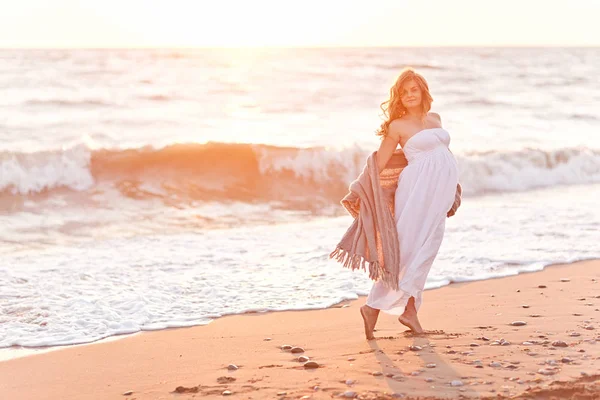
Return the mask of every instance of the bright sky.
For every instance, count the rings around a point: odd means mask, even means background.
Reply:
[[[47,0],[16,0],[3,3],[0,15],[0,48],[43,47],[211,47],[300,46],[600,46],[600,0],[338,0]]]

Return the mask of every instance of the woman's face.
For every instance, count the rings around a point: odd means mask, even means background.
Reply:
[[[411,108],[419,106],[421,103],[421,90],[419,86],[415,80],[412,79],[407,81],[403,84],[401,89],[400,96],[402,104],[406,109]]]

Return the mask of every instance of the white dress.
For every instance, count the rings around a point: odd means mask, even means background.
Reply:
[[[456,161],[449,149],[450,135],[444,128],[429,128],[420,131],[408,139],[403,148],[408,164],[400,174],[395,195],[395,219],[400,247],[400,261],[399,290],[388,289],[379,281],[374,283],[366,302],[369,306],[394,315],[402,314],[411,296],[415,297],[415,307],[418,311],[422,301],[422,295],[426,279],[443,239],[447,214],[454,202],[458,178],[458,169]]]

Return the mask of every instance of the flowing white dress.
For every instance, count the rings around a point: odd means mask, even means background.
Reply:
[[[400,261],[399,290],[388,289],[380,280],[374,283],[366,302],[369,306],[394,315],[402,314],[411,296],[415,298],[415,307],[418,311],[422,302],[423,291],[427,276],[443,240],[447,215],[454,202],[459,173],[456,161],[449,149],[450,139],[449,133],[443,128],[429,128],[420,131],[408,139],[403,148],[408,164],[400,174],[395,195],[394,213],[400,248]]]

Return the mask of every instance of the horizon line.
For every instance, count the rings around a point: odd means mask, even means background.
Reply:
[[[463,45],[365,45],[361,46],[349,45],[332,45],[316,46],[310,45],[294,46],[207,46],[132,46],[120,47],[98,46],[65,46],[39,47],[35,46],[13,47],[4,47],[0,46],[0,50],[162,50],[218,50],[222,49],[227,50],[258,50],[281,49],[379,49],[406,48],[511,48],[600,48],[600,44],[590,45],[576,45],[530,44],[517,45],[513,44],[504,44],[500,45],[496,44],[484,45],[480,44],[468,45]]]

